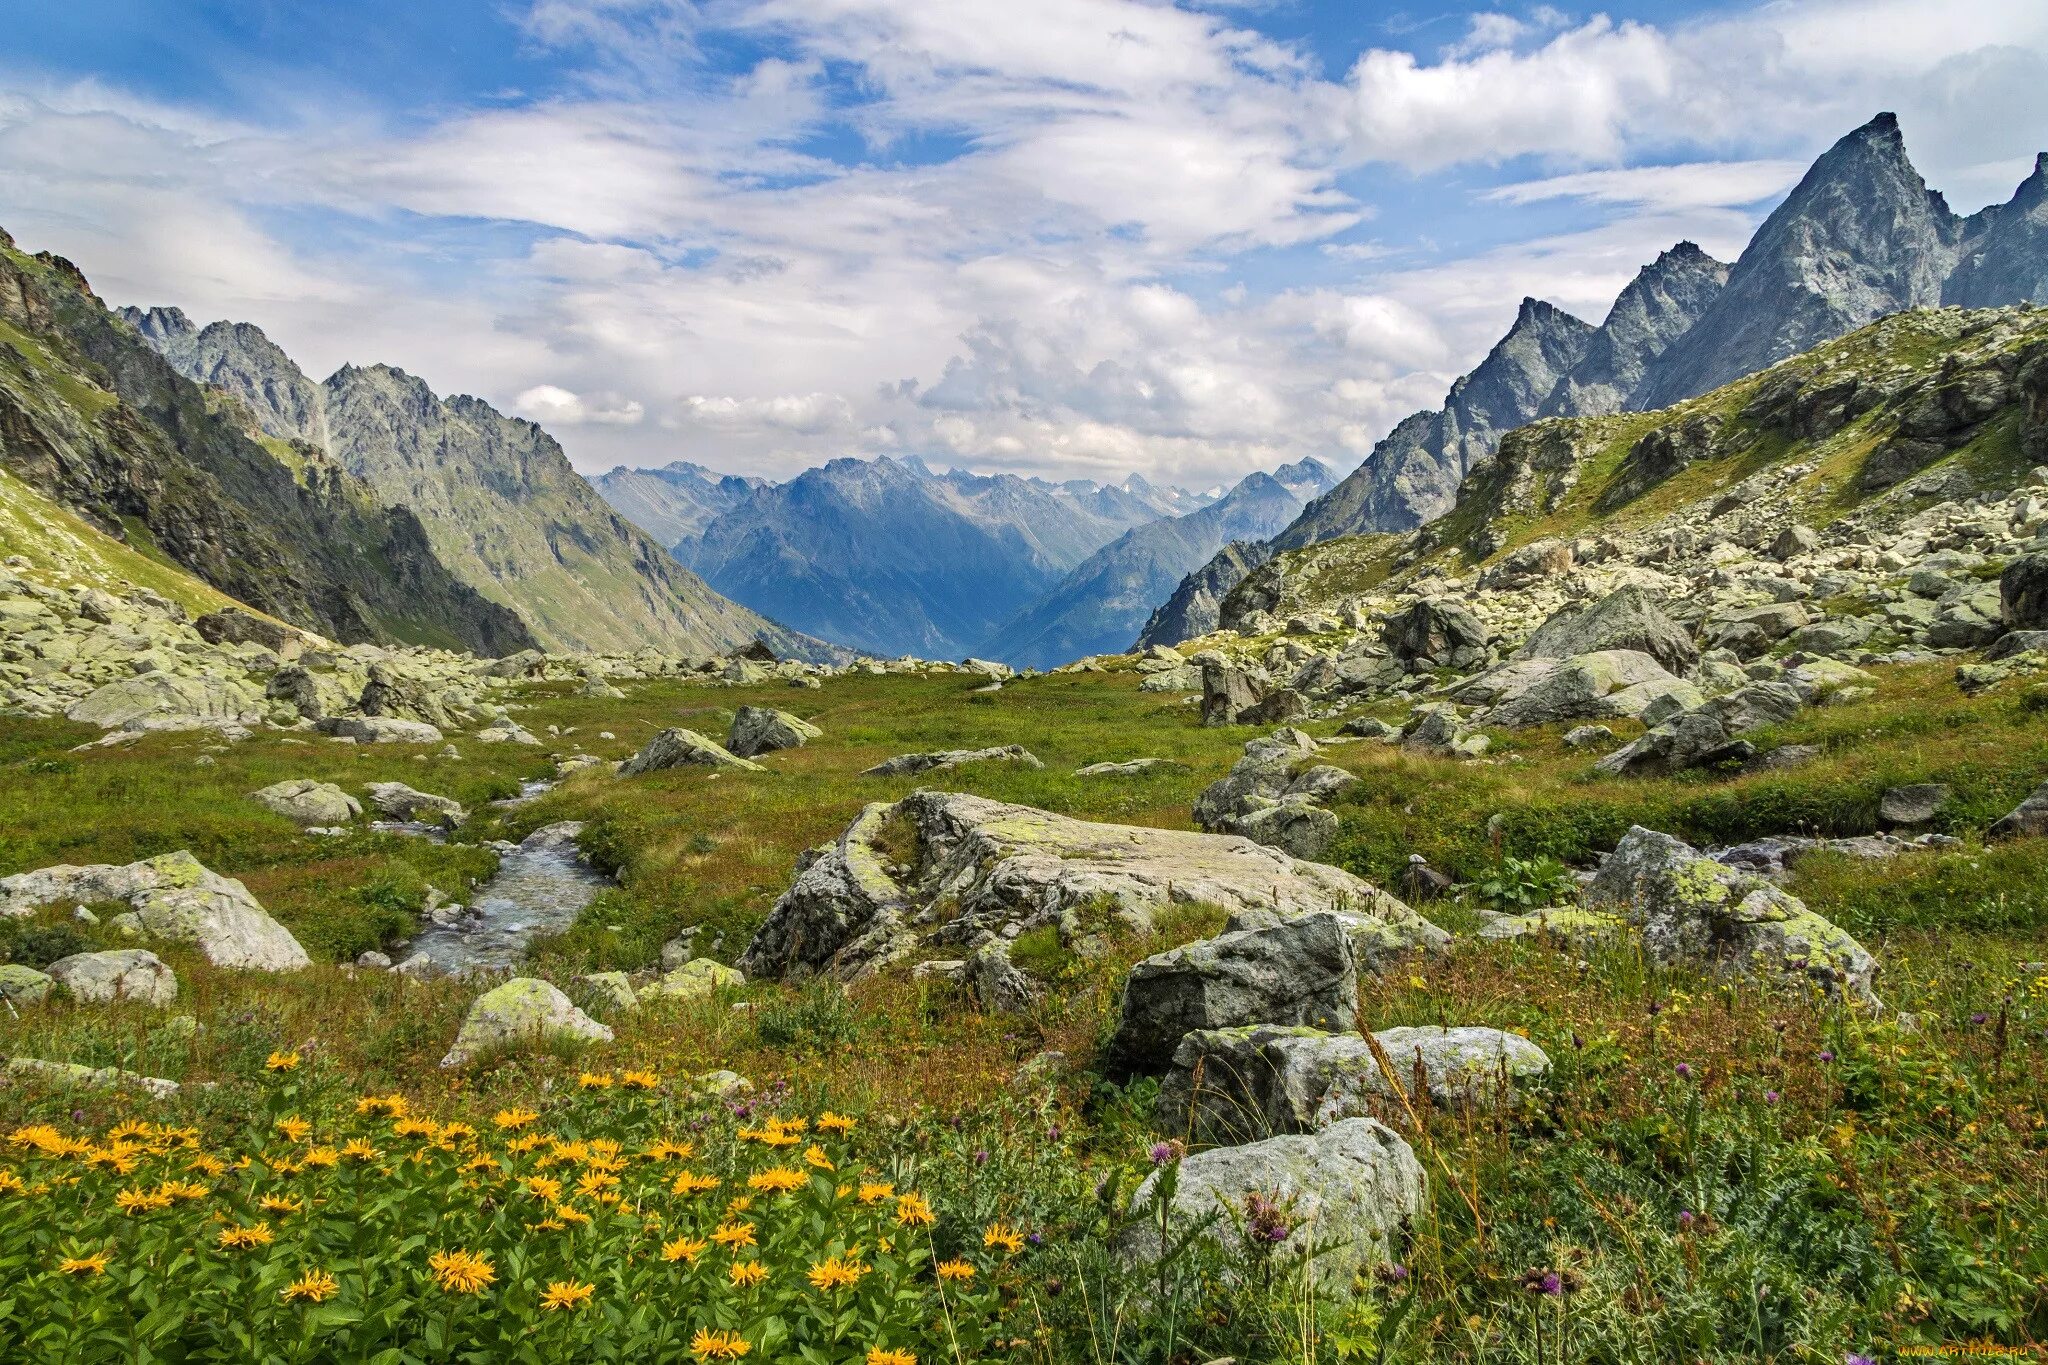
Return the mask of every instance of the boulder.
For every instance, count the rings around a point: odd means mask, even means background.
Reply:
[[[1327,1033],[1310,1027],[1250,1026],[1188,1033],[1180,1042],[1158,1093],[1156,1125],[1204,1144],[1238,1144],[1284,1133],[1310,1132],[1353,1117],[1383,1117],[1398,1123],[1406,1116],[1368,1040],[1355,1032]],[[1430,1103],[1440,1107],[1483,1107],[1495,1103],[1504,1092],[1547,1073],[1550,1063],[1543,1051],[1521,1035],[1490,1028],[1402,1027],[1374,1033],[1411,1105],[1422,1107],[1416,1076]]]
[[[39,1003],[46,999],[54,983],[53,978],[44,972],[20,964],[6,963],[0,965],[0,999],[19,1006]]]
[[[864,771],[866,776],[901,776],[955,768],[965,764],[981,762],[1013,762],[1034,770],[1043,768],[1043,762],[1021,745],[1012,744],[979,749],[924,752],[896,756]]]
[[[1648,955],[1660,963],[1690,962],[1715,965],[1734,972],[1806,977],[1830,993],[1874,1000],[1871,983],[1878,963],[1855,939],[1770,881],[1714,861],[1670,835],[1633,826],[1584,890],[1583,904],[1588,912],[1617,914],[1639,933]]]
[[[1447,599],[1422,600],[1386,619],[1382,629],[1382,642],[1394,657],[1423,668],[1441,667],[1468,671],[1479,666],[1489,658],[1488,633],[1476,617],[1462,605]]]
[[[1516,659],[1567,658],[1610,651],[1631,651],[1651,657],[1669,674],[1686,674],[1699,662],[1700,652],[1688,632],[1670,619],[1649,592],[1639,585],[1625,585],[1585,608],[1569,608],[1550,616],[1515,654]]]
[[[96,1068],[76,1063],[56,1062],[35,1058],[17,1056],[5,1060],[3,1069],[12,1077],[26,1082],[92,1089],[115,1089],[137,1091],[157,1099],[166,1099],[176,1096],[181,1088],[178,1082],[111,1067]]]
[[[297,658],[304,644],[304,636],[282,623],[238,608],[231,607],[196,617],[191,624],[201,638],[215,645],[255,644],[286,661]]]
[[[733,754],[742,758],[751,758],[763,753],[798,747],[824,734],[820,728],[788,712],[757,706],[741,706],[736,713],[726,747]]]
[[[1819,546],[1819,536],[1812,528],[1799,524],[1792,524],[1783,529],[1773,542],[1771,548],[1771,557],[1782,563],[1812,552]]]
[[[1606,725],[1587,725],[1575,726],[1564,734],[1563,741],[1566,747],[1576,750],[1582,750],[1607,747],[1615,738],[1614,732]]]
[[[1952,796],[1952,789],[1948,784],[1920,783],[1889,788],[1882,794],[1879,810],[1880,819],[1891,825],[1921,825],[1931,822],[1941,807]]]
[[[1102,1064],[1112,1077],[1164,1071],[1187,1033],[1260,1023],[1308,1025],[1323,1030],[1341,1029],[1355,1015],[1357,1004],[1356,969],[1348,926],[1334,913],[1318,912],[1224,934],[1149,957],[1134,966],[1125,984],[1117,1026],[1106,1048]]]
[[[175,1001],[179,985],[171,969],[149,951],[129,949],[75,954],[50,963],[46,975],[74,999],[84,1003],[107,1003],[120,1000],[162,1007]]]
[[[1075,776],[1092,777],[1123,777],[1142,776],[1163,771],[1186,771],[1188,765],[1172,760],[1148,757],[1118,762],[1108,761],[1087,765],[1075,770]]]
[[[638,999],[643,1003],[661,1000],[696,1000],[708,998],[717,990],[735,988],[745,984],[744,973],[710,959],[701,957],[690,959],[665,972],[656,980],[640,989]]]
[[[669,728],[659,732],[637,753],[620,767],[619,776],[626,777],[686,765],[745,771],[763,771],[761,766],[731,753],[721,746],[696,732],[685,728]]]
[[[398,821],[428,823],[451,829],[463,824],[469,818],[466,809],[453,799],[419,791],[405,784],[396,782],[378,782],[368,784],[367,790],[373,805],[384,818]]]
[[[1154,914],[1170,906],[1196,904],[1236,911],[1259,907],[1287,916],[1338,909],[1402,943],[1437,944],[1444,934],[1408,907],[1348,872],[1295,858],[1240,837],[1098,823],[967,794],[925,791],[893,804],[870,804],[832,843],[803,855],[795,882],[774,906],[738,964],[751,979],[817,972],[854,980],[928,942],[970,949],[1047,925],[1085,933],[1087,917],[1107,915],[1140,932],[1150,931]]]
[[[146,731],[241,727],[260,724],[264,716],[264,698],[251,685],[219,678],[178,676],[158,671],[107,683],[67,708],[67,719],[108,728]]]
[[[149,937],[196,947],[216,966],[290,972],[310,965],[310,958],[290,932],[271,917],[241,882],[212,873],[185,851],[125,865],[56,866],[0,879],[0,916],[27,914],[36,907],[57,902],[125,901],[133,907],[141,933]]]
[[[1268,1254],[1291,1259],[1313,1256],[1314,1275],[1325,1292],[1346,1290],[1357,1276],[1390,1259],[1400,1240],[1426,1208],[1427,1182],[1423,1168],[1406,1142],[1396,1132],[1369,1118],[1353,1118],[1311,1134],[1289,1134],[1246,1145],[1199,1152],[1181,1161],[1166,1221],[1170,1237],[1206,1222],[1205,1234],[1227,1249],[1239,1249],[1246,1234],[1248,1203],[1254,1197],[1278,1209],[1285,1222],[1284,1240],[1268,1246]],[[1135,1220],[1121,1247],[1124,1255],[1140,1263],[1155,1260],[1163,1253],[1157,1224],[1149,1217]],[[1133,1211],[1150,1210],[1161,1175],[1156,1171],[1135,1191]]]
[[[608,1042],[614,1037],[611,1029],[589,1018],[553,985],[536,978],[512,978],[473,1001],[451,1048],[439,1064],[446,1069],[464,1066],[484,1053],[556,1038]]]
[[[385,716],[358,715],[354,716],[329,716],[320,720],[319,727],[323,733],[361,743],[437,744],[445,740],[442,731],[432,723]]]
[[[1765,726],[1789,720],[1803,704],[1799,690],[1789,682],[1755,682],[1658,723],[1641,736],[1597,761],[1596,770],[1611,775],[1669,772],[1726,761],[1747,761],[1756,751],[1744,737]]]
[[[1320,859],[1328,852],[1340,831],[1340,822],[1334,813],[1304,798],[1288,797],[1274,804],[1260,807],[1228,818],[1216,826],[1220,831],[1239,835],[1303,859]]]
[[[1635,716],[1658,697],[1675,697],[1682,703],[1697,705],[1704,699],[1695,687],[1672,675],[1653,656],[1633,650],[1619,649],[1573,656],[1562,660],[1541,678],[1501,702],[1486,714],[1487,723],[1515,729],[1570,720]]]
[[[1708,644],[1714,648],[1729,649],[1742,658],[1753,658],[1762,654],[1773,644],[1809,623],[1812,618],[1806,609],[1797,603],[1770,603],[1762,605],[1731,610],[1710,617],[1704,628]]]
[[[637,1003],[637,994],[628,974],[622,971],[605,971],[587,974],[574,979],[567,994],[576,1006],[595,1017],[605,1018],[631,1011]]]
[[[1223,662],[1212,659],[1203,663],[1201,671],[1202,701],[1201,709],[1203,724],[1209,726],[1240,724],[1240,718],[1259,703],[1263,696],[1263,689],[1245,671]]]
[[[2019,837],[2036,837],[2048,833],[2048,783],[2043,783],[2013,810],[1992,824],[1987,833],[1987,838],[1996,841]]]
[[[1241,756],[1226,776],[1209,785],[1197,798],[1192,811],[1195,822],[1204,829],[1217,830],[1232,818],[1281,800],[1294,784],[1296,765],[1321,752],[1321,745],[1298,728],[1287,727],[1245,743]],[[1349,783],[1340,783],[1321,794],[1330,794]],[[1332,769],[1345,779],[1352,776]]]
[[[2020,556],[2007,564],[1999,579],[2000,616],[2008,630],[2048,630],[2048,552]]]
[[[293,821],[303,827],[346,825],[363,814],[361,804],[336,784],[301,777],[279,782],[250,794],[251,798],[266,808]]]

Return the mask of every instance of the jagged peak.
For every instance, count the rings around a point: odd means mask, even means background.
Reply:
[[[172,305],[160,305],[141,308],[130,305],[119,309],[117,314],[145,335],[160,337],[195,335],[198,330],[187,314],[179,307]]]
[[[1503,340],[1529,330],[1553,331],[1561,325],[1568,328],[1590,329],[1591,325],[1551,303],[1531,296],[1525,296],[1520,303],[1515,321]]]
[[[1708,253],[1695,242],[1688,239],[1680,241],[1659,254],[1653,263],[1644,267],[1641,273],[1648,274],[1665,272],[1676,268],[1721,267],[1727,265]]]

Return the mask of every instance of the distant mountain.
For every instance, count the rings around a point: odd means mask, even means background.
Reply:
[[[1822,156],[1760,228],[1734,266],[1722,266],[1690,243],[1679,243],[1631,281],[1598,329],[1581,333],[1583,324],[1525,300],[1513,327],[1481,365],[1454,385],[1443,410],[1404,418],[1355,471],[1270,542],[1241,545],[1189,578],[1170,600],[1207,600],[1275,552],[1347,535],[1409,529],[1448,511],[1462,475],[1491,456],[1505,432],[1536,417],[1600,415],[1665,407],[1776,363],[1894,312],[1939,304],[1981,307],[2048,302],[2048,153],[2008,202],[1960,219],[1912,167],[1896,118],[1886,112],[1840,140]],[[1161,643],[1191,618],[1177,608],[1155,624]],[[1533,409],[1525,398],[1560,361],[1568,361]],[[1493,395],[1484,412],[1468,413],[1474,394]]]
[[[1199,568],[1184,577],[1163,604],[1151,613],[1134,646],[1142,650],[1157,645],[1172,645],[1216,631],[1220,623],[1222,604],[1236,586],[1273,556],[1270,543],[1262,540],[1238,540],[1227,543]]]
[[[369,488],[319,451],[263,433],[246,407],[190,382],[103,305],[76,267],[54,255],[28,256],[0,231],[0,464],[42,496],[149,558],[167,561],[219,591],[264,612],[340,641],[431,644],[502,655],[535,642],[518,617],[463,584],[440,559],[417,516],[379,501]]]
[[[959,469],[938,475],[914,459],[843,459],[808,470],[788,482],[752,488],[745,501],[710,521],[699,534],[676,543],[673,553],[721,592],[801,629],[884,655],[963,656],[981,647],[997,625],[1047,591],[1076,564],[1129,528],[1201,504],[1200,496],[1157,488],[1136,477],[1116,485],[976,475]]]
[[[1273,472],[1249,475],[1219,500],[1198,510],[1136,526],[1074,567],[1051,591],[1001,625],[976,652],[1020,666],[1051,667],[1091,654],[1126,651],[1144,626],[1156,603],[1229,541],[1268,536],[1291,522],[1306,500],[1329,490],[1336,475],[1320,461],[1306,459]]]
[[[620,466],[589,480],[600,495],[620,514],[667,546],[700,534],[711,521],[741,504],[754,489],[766,486],[768,481],[758,478],[719,474],[695,463],[677,461],[661,468],[637,469]]]
[[[178,309],[123,310],[137,331],[187,377],[215,387],[246,404],[267,434],[323,450],[386,504],[415,513],[440,561],[478,593],[517,614],[536,639],[549,648],[625,651],[646,647],[681,654],[722,652],[759,639],[783,655],[815,657],[832,651],[719,596],[603,501],[544,430],[469,396],[437,397],[425,382],[391,366],[344,367],[317,386],[253,325],[218,322],[199,330]]]

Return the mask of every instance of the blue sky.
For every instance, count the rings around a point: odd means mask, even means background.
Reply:
[[[1915,162],[1964,212],[2006,197],[2048,141],[2048,8],[2031,0],[1843,0],[1697,6],[1658,0],[1604,6],[1040,0],[510,0],[499,3],[75,0],[36,7],[0,32],[0,226],[77,260],[110,302],[164,303],[261,324],[318,378],[343,362],[388,362],[544,422],[584,469],[682,459],[778,477],[833,455],[901,453],[984,469],[1204,485],[1311,453],[1348,469],[1405,413],[1434,404],[1534,293],[1595,321],[1636,268],[1682,237],[1728,259],[1815,153],[1881,108],[1899,112]]]

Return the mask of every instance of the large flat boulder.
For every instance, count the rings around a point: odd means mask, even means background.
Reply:
[[[1283,1133],[1311,1132],[1348,1118],[1406,1115],[1369,1040],[1354,1032],[1329,1033],[1314,1028],[1256,1025],[1188,1033],[1177,1046],[1157,1099],[1157,1125],[1167,1132],[1186,1133],[1199,1143],[1240,1144]],[[1394,1070],[1394,1078],[1413,1105],[1484,1108],[1547,1071],[1551,1063],[1541,1049],[1521,1035],[1484,1027],[1398,1027],[1373,1034]]]
[[[1034,928],[1105,913],[1139,933],[1150,930],[1154,913],[1174,904],[1209,904],[1231,911],[1257,909],[1284,916],[1336,910],[1419,942],[1440,942],[1442,933],[1398,900],[1346,871],[1296,858],[1244,838],[1093,822],[968,794],[922,791],[893,804],[872,803],[832,842],[803,856],[795,882],[776,904],[738,964],[752,978],[819,972],[853,980],[929,941],[972,948]]]
[[[1617,649],[1576,655],[1562,660],[1538,677],[1514,687],[1485,717],[1487,724],[1517,728],[1575,720],[1637,717],[1658,697],[1672,696],[1683,709],[1699,706],[1706,698],[1691,684],[1672,675],[1655,657],[1635,650]]]
[[[969,764],[987,762],[1009,762],[1034,770],[1043,768],[1043,762],[1021,745],[1011,744],[977,749],[921,752],[895,756],[864,771],[865,776],[900,776],[947,770]]]
[[[147,937],[196,947],[216,966],[271,971],[294,971],[310,965],[310,958],[289,931],[273,919],[242,883],[207,870],[190,853],[181,851],[125,865],[55,866],[0,879],[0,916],[24,916],[40,906],[59,902],[126,901],[136,912]]]
[[[344,825],[363,814],[361,804],[338,785],[313,779],[301,778],[278,782],[252,793],[251,798],[264,807],[305,827],[322,827]]]
[[[1558,659],[1609,651],[1632,651],[1651,656],[1670,674],[1685,674],[1698,664],[1701,653],[1689,633],[1667,616],[1658,603],[1641,585],[1632,584],[1623,586],[1589,606],[1566,608],[1546,619],[1514,655],[1517,660]]]
[[[1352,1118],[1312,1134],[1289,1134],[1242,1146],[1215,1148],[1182,1160],[1166,1218],[1168,1235],[1176,1237],[1207,1220],[1206,1236],[1235,1251],[1249,1235],[1251,1199],[1275,1211],[1263,1218],[1268,1255],[1297,1260],[1313,1255],[1313,1273],[1326,1290],[1348,1287],[1356,1276],[1390,1259],[1404,1231],[1420,1217],[1427,1201],[1427,1177],[1410,1147],[1396,1132],[1369,1118]],[[1128,1232],[1121,1249],[1130,1258],[1147,1263],[1163,1254],[1158,1227],[1143,1219]],[[1155,1171],[1135,1192],[1132,1209],[1150,1208],[1161,1174]]]
[[[107,683],[72,705],[66,712],[67,719],[111,729],[144,730],[171,730],[242,727],[261,723],[265,707],[262,694],[246,683],[214,677],[178,676],[159,671]]]
[[[1755,682],[1661,721],[1596,764],[1597,771],[1615,775],[1672,772],[1728,760],[1745,760],[1755,753],[1746,737],[1762,727],[1791,719],[1805,702],[1799,687],[1789,681]]]
[[[620,767],[619,775],[624,777],[681,766],[700,766],[739,771],[762,771],[761,766],[731,753],[722,746],[695,731],[684,728],[669,728],[659,732],[637,753]]]
[[[372,782],[366,787],[373,805],[386,819],[407,822],[422,822],[452,829],[466,822],[469,814],[463,806],[452,798],[420,791],[400,782]]]
[[[759,706],[741,706],[736,712],[725,748],[740,758],[752,758],[763,753],[798,747],[824,734],[819,727],[788,712]]]
[[[352,740],[358,743],[397,743],[422,744],[441,743],[444,737],[440,728],[428,722],[389,716],[353,715],[325,717],[318,722],[321,731],[337,738]]]
[[[1685,962],[1712,965],[1735,973],[1807,978],[1829,993],[1873,1001],[1872,980],[1879,964],[1856,939],[1767,879],[1719,863],[1670,835],[1637,826],[1630,829],[1587,886],[1583,899],[1586,911],[1617,915],[1639,934],[1649,957],[1661,963]]]
[[[160,1007],[173,1003],[179,991],[174,972],[150,951],[133,949],[74,954],[50,963],[46,974],[75,1000],[85,1003],[135,1002]]]
[[[484,994],[471,1004],[452,1047],[439,1064],[445,1068],[458,1068],[489,1052],[514,1049],[555,1038],[607,1043],[613,1039],[612,1029],[589,1018],[564,994],[548,982],[535,978],[512,978]]]

